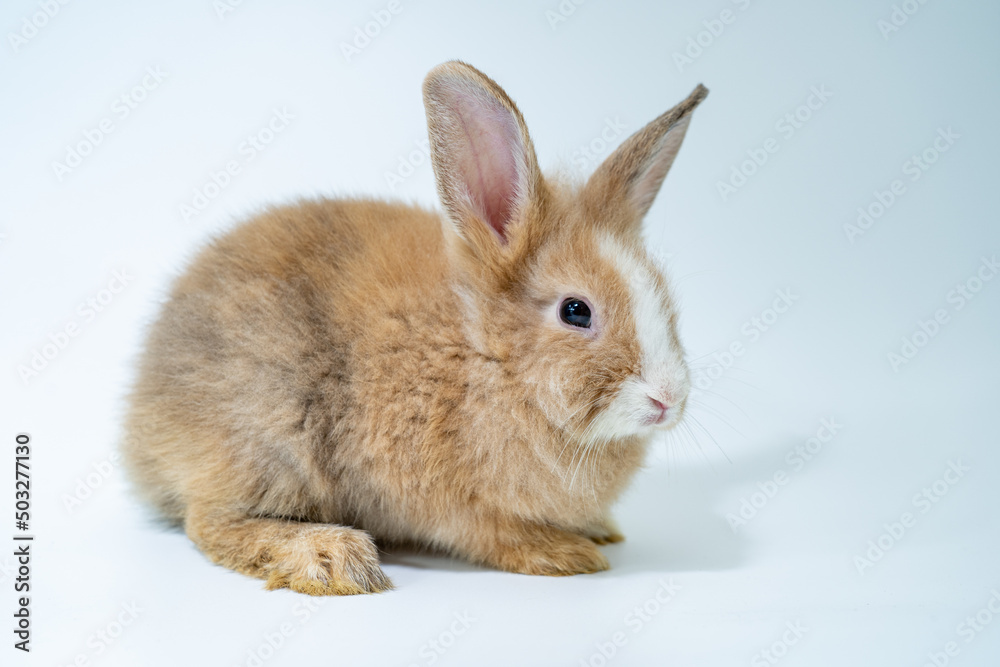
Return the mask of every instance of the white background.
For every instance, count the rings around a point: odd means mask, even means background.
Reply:
[[[400,0],[402,9],[361,52],[345,58],[341,45],[388,3],[246,2],[220,18],[210,0],[153,3],[71,2],[21,44],[10,41],[40,9],[35,0],[4,3],[0,16],[0,271],[2,327],[0,540],[13,545],[13,436],[28,431],[33,445],[32,653],[12,650],[13,547],[0,547],[0,664],[256,665],[374,665],[766,665],[765,648],[784,665],[923,665],[954,641],[952,665],[995,665],[1000,654],[1000,617],[971,633],[964,624],[1000,592],[1000,539],[997,429],[1000,280],[975,282],[982,261],[1000,251],[997,212],[999,4],[988,2],[929,0],[891,33],[892,1],[796,2],[586,2],[555,23],[559,3]],[[704,82],[712,92],[695,115],[687,140],[647,223],[650,246],[667,257],[682,307],[682,335],[704,385],[691,416],[696,442],[679,434],[659,444],[616,512],[628,541],[605,549],[613,569],[597,575],[550,580],[489,571],[444,558],[398,553],[384,558],[397,590],[380,595],[327,600],[310,612],[306,598],[212,566],[180,533],[163,530],[136,505],[113,457],[133,362],[170,279],[204,241],[265,204],[313,195],[376,194],[435,204],[431,169],[423,158],[400,184],[388,182],[426,133],[419,85],[429,68],[452,57],[467,60],[496,79],[521,106],[543,165],[588,173],[581,146],[606,156],[600,133],[609,121],[627,126],[614,145]],[[186,220],[180,211],[269,119],[276,108],[295,117],[196,217]],[[77,167],[60,179],[53,166],[106,117],[115,126]],[[898,178],[906,189],[864,233],[850,240],[845,229]],[[894,369],[888,359],[941,308],[948,319],[911,359]],[[771,137],[779,148],[725,200],[718,187]],[[903,165],[949,129],[959,137],[914,181]],[[112,109],[153,67],[167,75],[125,118]],[[842,426],[801,468],[785,456],[816,435],[824,418]],[[72,322],[78,331],[27,381],[18,370]],[[942,479],[951,462],[969,469],[932,504],[914,504],[914,496]],[[117,270],[132,278],[93,319],[78,304],[100,296]],[[833,94],[817,110],[800,109],[815,85]],[[779,289],[796,298],[776,320],[769,311]],[[915,519],[897,538],[882,533],[906,511]],[[777,124],[796,109],[805,120],[789,137]],[[859,564],[879,538],[890,549],[869,567]],[[959,309],[953,289],[969,282],[979,292]],[[737,341],[744,351],[726,370],[719,355]],[[745,501],[759,506],[744,526],[732,523]],[[678,64],[691,39],[707,44],[689,62]],[[655,600],[663,580],[678,588],[667,603]],[[753,317],[772,322],[752,340]]]

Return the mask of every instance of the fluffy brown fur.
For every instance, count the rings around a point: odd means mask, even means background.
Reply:
[[[644,373],[629,280],[599,249],[604,237],[650,276],[669,319],[663,323],[665,340],[680,350],[666,283],[641,246],[640,221],[675,156],[692,110],[705,95],[704,88],[629,139],[583,187],[567,187],[542,178],[522,117],[500,86],[467,64],[451,62],[432,70],[424,86],[434,163],[445,214],[377,200],[321,200],[270,210],[208,245],[179,280],[150,334],[130,400],[125,457],[137,489],[167,517],[183,525],[189,537],[215,563],[309,595],[371,593],[390,588],[372,539],[415,542],[510,572],[556,575],[596,572],[609,566],[595,544],[621,540],[606,512],[641,462],[652,428],[624,426],[621,435],[599,437],[589,432],[627,378]],[[554,319],[556,303],[565,292],[586,295],[600,310],[600,331],[574,331]],[[684,407],[686,374],[663,397],[677,413]]]

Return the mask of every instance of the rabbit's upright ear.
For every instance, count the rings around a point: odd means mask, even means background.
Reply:
[[[497,84],[478,70],[463,62],[453,61],[435,67],[425,79],[423,90],[428,123],[432,163],[442,204],[459,235],[475,245],[509,244],[512,224],[524,217],[526,208],[535,196],[541,178],[533,146],[521,114],[513,102]]]
[[[651,206],[679,150],[694,110],[707,94],[708,90],[699,84],[685,100],[660,116],[631,136],[620,146],[597,168],[588,181],[585,190],[585,195],[595,207],[628,207],[635,222],[641,221]]]

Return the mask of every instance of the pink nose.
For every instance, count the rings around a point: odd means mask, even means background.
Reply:
[[[659,410],[659,414],[655,419],[654,424],[662,424],[666,419],[669,406],[653,397],[649,398],[655,409]]]

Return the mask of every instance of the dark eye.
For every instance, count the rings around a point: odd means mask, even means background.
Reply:
[[[589,328],[591,324],[591,311],[588,305],[584,302],[578,299],[566,299],[561,304],[559,310],[560,317],[562,321],[570,325],[582,328]]]

